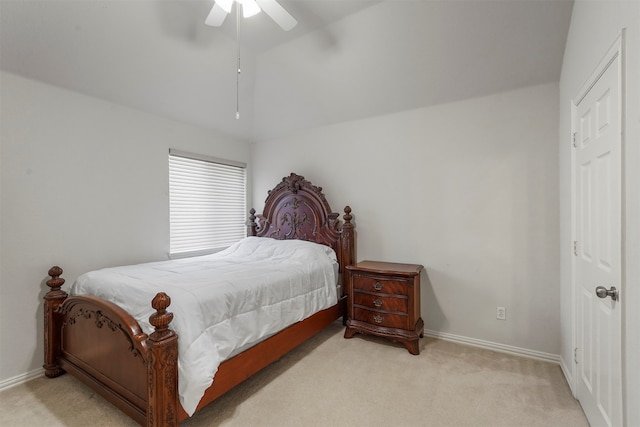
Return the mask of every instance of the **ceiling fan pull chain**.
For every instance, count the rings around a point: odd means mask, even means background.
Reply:
[[[239,104],[239,83],[241,70],[240,63],[240,42],[239,38],[240,30],[240,21],[239,17],[241,4],[237,2],[236,7],[236,30],[237,52],[237,65],[236,88],[236,119],[240,119]]]

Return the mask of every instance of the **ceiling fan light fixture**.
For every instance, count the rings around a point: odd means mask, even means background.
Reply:
[[[245,18],[253,16],[261,11],[263,11],[280,26],[283,30],[288,31],[295,27],[297,23],[296,19],[290,14],[279,4],[277,0],[214,0],[214,5],[206,19],[205,24],[216,27],[220,27],[224,22],[227,15],[230,14],[234,3],[238,3],[238,7],[237,12],[241,6],[243,10],[243,15]]]
[[[260,7],[258,5],[255,0],[236,0],[242,5],[243,15],[244,18],[248,18],[257,14],[261,11]]]
[[[231,12],[234,0],[215,0],[215,3],[222,8],[225,12],[229,13]]]

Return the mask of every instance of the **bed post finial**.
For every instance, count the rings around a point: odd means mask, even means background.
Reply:
[[[46,285],[51,289],[44,295],[44,363],[45,375],[51,378],[56,377],[64,373],[62,369],[57,363],[57,358],[60,353],[60,346],[61,342],[60,335],[61,326],[59,323],[59,315],[55,312],[69,295],[64,291],[60,289],[66,280],[60,277],[63,272],[62,267],[54,266],[47,271],[51,279],[47,280]]]
[[[153,298],[151,306],[157,311],[148,318],[155,330],[148,338],[147,343],[149,347],[147,364],[148,386],[147,427],[178,426],[178,398],[177,369],[178,349],[177,345],[178,337],[176,333],[167,327],[173,319],[173,314],[165,309],[172,303],[170,298],[165,292],[160,292]]]
[[[348,204],[344,209],[345,214],[343,217],[345,221],[345,225],[348,224],[352,229],[353,225],[354,224],[351,224],[352,215],[350,214],[352,210]]]
[[[355,225],[351,222],[352,218],[350,206],[346,206],[344,209],[345,214],[343,215],[344,223],[342,227],[342,233],[341,237],[342,243],[342,251],[343,255],[342,262],[343,267],[353,264],[356,260],[355,249]]]
[[[48,275],[52,278],[45,283],[51,288],[51,291],[59,291],[61,287],[65,282],[65,279],[60,277],[63,273],[63,269],[58,266],[54,266],[49,269]]]
[[[257,234],[257,223],[255,222],[256,218],[255,213],[256,213],[255,209],[251,208],[250,210],[249,223],[249,235],[252,236],[256,236]]]
[[[166,308],[170,305],[171,301],[170,297],[165,292],[160,292],[153,298],[151,306],[157,311],[151,315],[149,319],[150,323],[155,327],[155,331],[152,335],[156,335],[156,338],[161,338],[169,333],[168,325],[173,319],[173,313],[167,311]]]

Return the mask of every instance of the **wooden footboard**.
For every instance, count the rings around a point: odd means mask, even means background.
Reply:
[[[151,303],[156,312],[149,319],[155,330],[149,337],[143,333],[137,321],[117,305],[93,296],[70,296],[59,288],[65,283],[60,277],[62,269],[54,266],[49,272],[51,279],[46,284],[52,288],[45,296],[45,376],[55,377],[65,372],[72,374],[142,425],[155,426],[177,426],[180,411],[177,388],[177,335],[167,327],[174,316],[166,310],[170,303],[170,297],[160,292]]]

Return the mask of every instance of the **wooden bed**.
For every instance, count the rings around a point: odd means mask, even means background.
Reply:
[[[143,426],[175,426],[188,417],[178,399],[178,335],[169,327],[174,315],[166,310],[170,305],[170,297],[161,291],[149,302],[156,311],[149,319],[155,330],[148,337],[133,317],[118,306],[105,300],[89,295],[70,296],[60,288],[66,282],[60,277],[64,271],[56,266],[49,270],[50,279],[45,283],[51,288],[44,298],[44,363],[45,375],[52,378],[68,372],[82,381]],[[256,217],[255,210],[251,209],[248,234],[253,236],[314,241],[332,247],[336,253],[341,272],[355,261],[355,232],[350,207],[345,207],[343,221],[339,221],[339,213],[333,213],[320,187],[315,186],[300,176],[293,173],[268,192],[263,214]],[[273,362],[341,317],[346,320],[346,298],[344,288],[337,304],[291,326],[220,364],[214,383],[209,387],[198,405],[199,410],[247,378]]]

